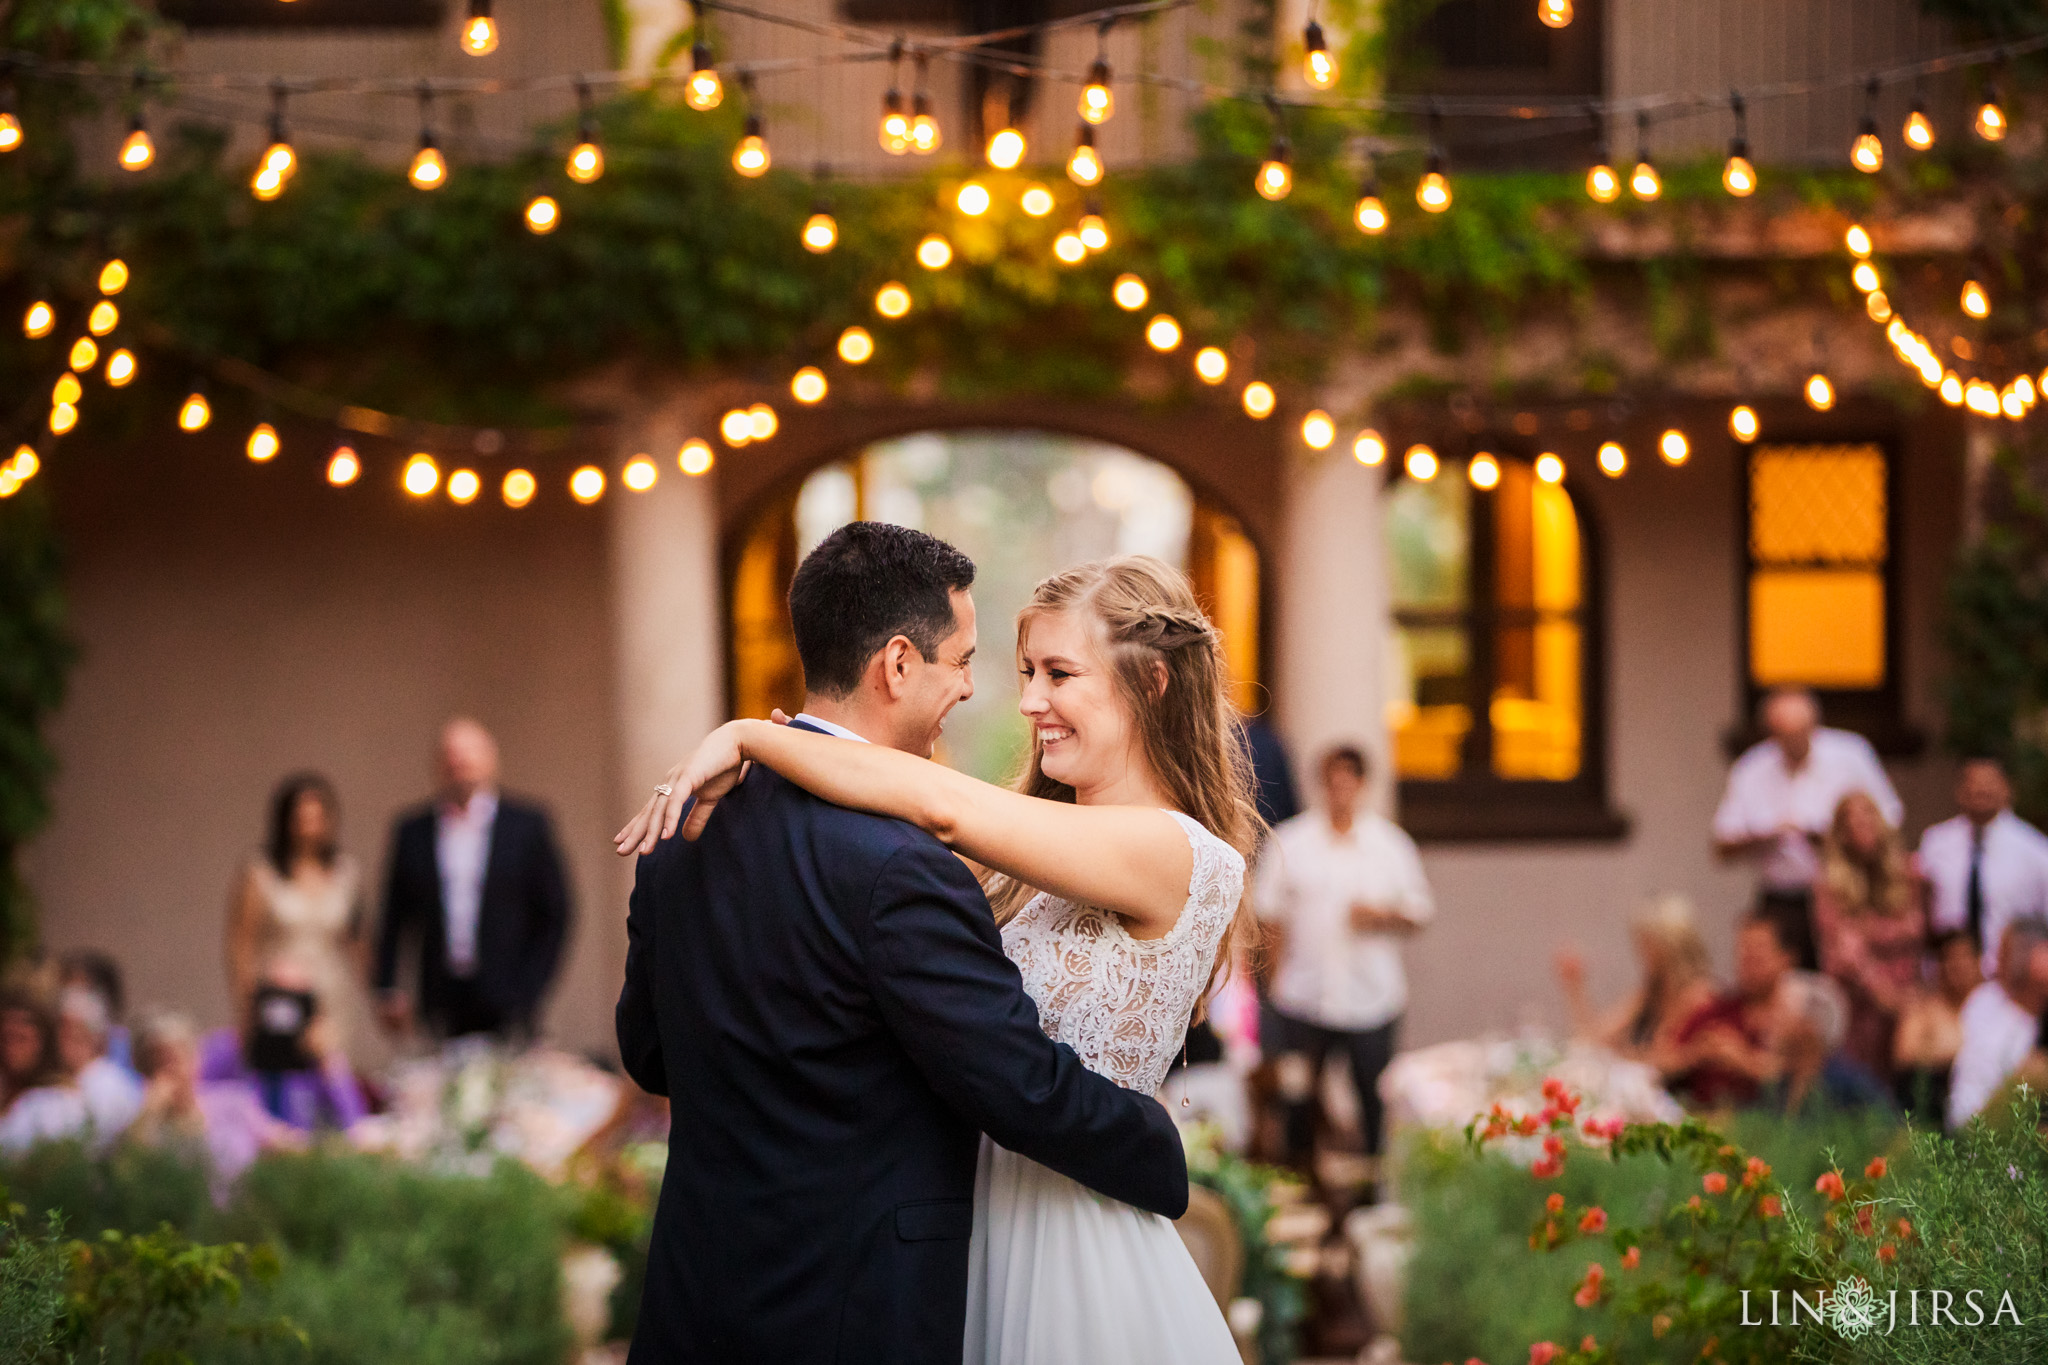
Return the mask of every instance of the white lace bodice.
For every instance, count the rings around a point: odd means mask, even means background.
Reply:
[[[1151,1094],[1159,1090],[1182,1044],[1189,1019],[1209,979],[1220,944],[1242,898],[1246,863],[1236,850],[1188,816],[1169,811],[1187,834],[1194,856],[1187,901],[1178,921],[1162,939],[1134,940],[1114,914],[1040,893],[1001,931],[1006,953],[1020,968],[1025,988],[1037,1005],[1045,1033],[1073,1048],[1087,1067],[1125,1087]]]

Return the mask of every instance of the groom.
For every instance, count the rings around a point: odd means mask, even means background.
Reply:
[[[1158,1103],[1085,1070],[1071,1050],[1046,1038],[973,876],[941,843],[911,825],[826,804],[756,764],[694,843],[673,838],[640,860],[628,921],[629,951],[616,1028],[627,1072],[647,1090],[672,1098],[673,1128],[630,1365],[956,1364],[961,1360],[978,1133],[1114,1198],[1176,1218],[1188,1203],[1184,1154],[1174,1126]],[[929,756],[949,711],[972,694],[974,564],[952,547],[911,529],[858,521],[830,535],[797,569],[788,604],[809,694],[796,724]]]

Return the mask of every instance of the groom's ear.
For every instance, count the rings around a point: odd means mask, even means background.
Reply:
[[[901,700],[909,691],[911,670],[915,662],[922,662],[922,655],[917,648],[906,636],[896,635],[886,642],[877,655],[873,667],[878,670],[878,683],[885,697],[892,702]]]

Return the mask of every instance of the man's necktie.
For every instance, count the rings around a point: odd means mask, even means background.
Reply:
[[[1980,955],[1984,950],[1984,899],[1982,881],[1982,867],[1985,831],[1981,828],[1973,828],[1970,865],[1965,894],[1966,923],[1969,934]]]

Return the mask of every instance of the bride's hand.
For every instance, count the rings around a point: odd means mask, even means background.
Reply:
[[[621,856],[643,855],[652,851],[659,841],[675,836],[687,805],[690,813],[682,832],[686,841],[698,838],[719,801],[743,779],[747,765],[739,743],[737,722],[729,722],[711,733],[688,760],[671,768],[646,804],[615,836],[615,851]],[[778,708],[770,716],[775,724],[788,724],[789,718]]]

